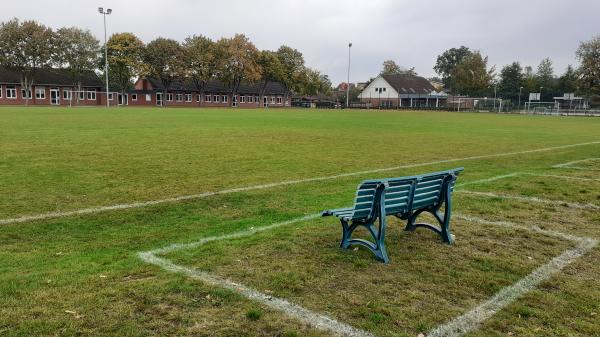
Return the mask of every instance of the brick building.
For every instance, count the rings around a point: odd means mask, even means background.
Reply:
[[[80,90],[73,84],[74,82],[70,75],[66,70],[60,69],[39,69],[35,75],[31,91],[27,92],[21,85],[21,73],[17,71],[5,69],[0,69],[0,105],[25,105],[29,96],[29,105],[58,105],[66,106],[73,104],[90,106],[106,104],[106,96],[102,89],[104,84],[93,71],[87,72],[80,78],[81,84]],[[116,97],[108,97],[114,100]]]
[[[110,105],[131,106],[166,106],[189,107],[237,107],[241,108],[276,107],[291,107],[290,92],[280,82],[260,82],[253,84],[241,84],[234,96],[231,89],[219,81],[214,80],[207,83],[203,90],[198,90],[194,85],[179,81],[173,82],[166,91],[159,80],[150,78],[141,78],[135,83],[134,88],[122,94],[111,91],[108,95]],[[84,74],[81,79],[81,90],[77,90],[73,80],[67,71],[63,69],[40,69],[35,76],[32,92],[28,93],[21,87],[21,74],[17,71],[0,69],[0,105],[25,105],[27,95],[29,95],[29,105],[46,105],[67,106],[71,105],[102,106],[106,104],[106,95],[103,83],[97,75],[91,71]]]

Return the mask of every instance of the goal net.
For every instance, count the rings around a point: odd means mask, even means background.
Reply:
[[[527,113],[532,114],[539,114],[554,115],[560,113],[560,104],[557,102],[536,102],[530,101],[525,103],[525,109]]]

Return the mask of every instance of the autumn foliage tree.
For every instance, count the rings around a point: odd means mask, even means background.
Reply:
[[[179,42],[171,39],[161,38],[157,38],[149,43],[145,49],[143,58],[150,76],[154,77],[160,80],[163,87],[163,97],[165,97],[167,91],[175,80],[184,76],[185,72],[184,52],[182,47]],[[163,100],[163,104],[165,105],[166,100]]]
[[[145,45],[137,36],[132,33],[125,32],[112,35],[107,42],[107,49],[110,80],[112,86],[122,93],[132,87],[134,78],[146,74],[148,70],[147,66],[144,62],[144,57]]]

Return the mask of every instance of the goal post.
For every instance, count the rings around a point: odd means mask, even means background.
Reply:
[[[537,114],[556,115],[560,113],[560,105],[557,101],[551,102],[545,102],[529,101],[525,103],[525,111],[529,114]]]
[[[115,91],[109,91],[108,93],[104,91],[84,90],[63,90],[60,99],[64,101],[68,102],[69,107],[85,107],[96,106],[99,104],[88,104],[91,102],[96,102],[100,99],[108,98],[110,106],[116,106],[120,105],[118,99],[120,93]]]

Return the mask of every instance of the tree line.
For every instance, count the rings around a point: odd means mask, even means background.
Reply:
[[[21,21],[16,18],[0,24],[0,67],[19,71],[22,75],[22,87],[31,90],[38,70],[46,68],[61,68],[68,72],[75,87],[81,90],[83,76],[91,71],[104,75],[104,65],[108,59],[109,84],[113,91],[123,92],[132,88],[134,79],[147,76],[157,78],[167,90],[176,80],[191,83],[198,91],[202,91],[210,80],[220,80],[235,94],[241,83],[260,83],[264,91],[269,80],[282,83],[288,91],[304,95],[328,94],[331,90],[331,83],[328,76],[307,66],[301,52],[284,44],[275,51],[258,49],[244,34],[237,34],[233,37],[214,40],[202,35],[191,35],[181,42],[173,39],[159,37],[146,44],[133,33],[114,33],[108,40],[106,46],[107,60],[105,58],[104,48],[89,30],[76,27],[67,27],[54,30],[35,21]]]
[[[544,58],[535,69],[530,66],[524,66],[516,61],[503,67],[497,74],[495,66],[488,66],[488,58],[477,51],[464,46],[447,50],[438,56],[434,69],[441,77],[436,79],[441,81],[447,90],[453,94],[470,96],[474,97],[493,96],[495,90],[498,97],[511,100],[515,105],[521,98],[521,103],[529,98],[529,93],[542,92],[541,101],[552,101],[554,97],[561,96],[565,93],[572,93],[586,97],[596,104],[600,103],[600,35],[588,41],[581,42],[575,53],[576,57],[580,64],[576,69],[570,64],[562,75],[556,76],[551,58]]]

